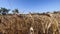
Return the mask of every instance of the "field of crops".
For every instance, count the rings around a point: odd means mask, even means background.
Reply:
[[[13,15],[0,15],[0,34],[60,34],[60,14],[58,13],[53,13],[49,14],[27,14]]]

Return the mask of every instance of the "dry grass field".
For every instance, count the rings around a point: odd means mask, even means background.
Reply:
[[[0,34],[60,34],[60,14],[58,13],[53,13],[49,14],[27,14],[13,15],[0,15]]]

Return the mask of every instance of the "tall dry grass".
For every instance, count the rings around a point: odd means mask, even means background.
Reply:
[[[22,14],[20,15],[3,15],[5,16],[1,15],[0,16],[0,34],[28,34],[32,33],[33,32],[33,34],[59,34],[59,21],[57,17],[60,16],[56,14],[56,17],[55,14],[52,14],[52,17],[51,14],[41,14],[43,15],[39,14],[41,15],[35,14]],[[31,33],[31,30],[30,29],[32,26],[33,30]],[[60,17],[59,18],[60,20]]]

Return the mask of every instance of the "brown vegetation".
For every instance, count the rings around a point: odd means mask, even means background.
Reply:
[[[60,30],[60,24],[59,26],[60,22],[60,15],[59,17],[60,14],[55,14],[57,13],[53,14],[55,13],[50,14],[46,13],[48,14],[27,14],[13,15],[0,15],[0,34],[30,34],[30,27],[33,27],[33,32],[34,30],[33,34],[59,34]]]

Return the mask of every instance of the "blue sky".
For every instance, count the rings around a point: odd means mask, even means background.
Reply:
[[[12,10],[16,8],[18,8],[21,14],[22,13],[35,12],[44,12],[51,11],[49,12],[55,11],[59,11],[60,9],[60,0],[0,0],[0,7],[4,7]]]

